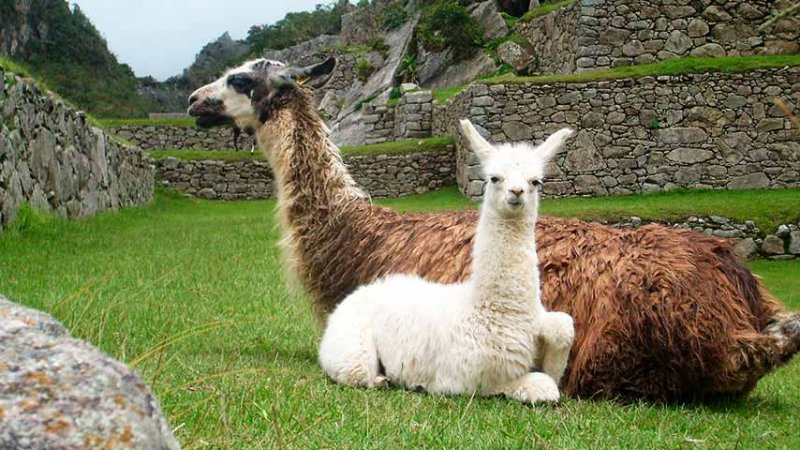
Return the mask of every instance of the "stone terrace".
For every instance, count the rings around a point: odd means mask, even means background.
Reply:
[[[578,134],[551,166],[545,192],[552,196],[597,195],[617,195],[674,189],[679,187],[744,189],[800,187],[800,140],[781,111],[772,104],[773,97],[780,96],[795,104],[800,98],[800,67],[779,70],[760,70],[739,74],[713,74],[649,77],[573,84],[560,83],[547,85],[516,83],[490,85],[475,83],[437,111],[445,116],[435,121],[435,134],[457,134],[457,120],[469,117],[489,139],[495,142],[539,140],[561,127],[577,128]],[[462,142],[457,142],[458,182],[463,192],[474,199],[482,195],[483,183],[477,159]]]

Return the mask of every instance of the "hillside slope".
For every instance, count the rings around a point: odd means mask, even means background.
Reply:
[[[119,63],[98,31],[77,5],[71,7],[66,0],[0,0],[0,53],[23,63],[52,89],[79,107],[99,116],[143,116],[151,107],[151,103],[136,92],[139,84],[130,67]]]

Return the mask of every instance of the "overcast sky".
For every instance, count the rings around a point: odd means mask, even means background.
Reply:
[[[243,39],[252,25],[276,22],[288,12],[312,10],[317,3],[328,4],[331,0],[238,0],[234,1],[216,0],[73,0],[91,20],[108,42],[110,48],[121,62],[129,64],[138,76],[151,75],[161,80],[182,73],[183,69],[192,63],[195,56],[204,45],[228,31],[234,39]]]

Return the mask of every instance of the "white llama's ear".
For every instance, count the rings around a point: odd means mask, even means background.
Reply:
[[[544,162],[549,162],[561,149],[569,138],[575,135],[575,130],[568,128],[563,128],[550,136],[537,148],[537,152]]]
[[[467,140],[472,150],[476,153],[480,160],[483,160],[489,156],[495,148],[485,139],[481,135],[470,121],[464,118],[460,123],[461,130],[464,136]]]

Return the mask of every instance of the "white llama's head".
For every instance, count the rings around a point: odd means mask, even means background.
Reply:
[[[247,62],[236,68],[228,70],[221,78],[198,89],[190,95],[188,114],[197,118],[197,125],[202,128],[207,128],[224,125],[234,125],[243,129],[255,129],[259,126],[260,112],[257,106],[263,100],[271,97],[283,90],[293,88],[306,82],[315,87],[323,84],[336,65],[336,60],[331,58],[322,63],[302,68],[288,66],[281,62],[264,59],[259,59]]]
[[[539,196],[545,174],[545,166],[559,151],[570,137],[574,135],[574,130],[567,128],[562,129],[553,134],[538,146],[524,142],[520,143],[492,145],[482,137],[469,120],[460,121],[462,131],[469,144],[480,160],[486,181],[483,203],[504,216],[518,216],[535,214],[538,209]]]

